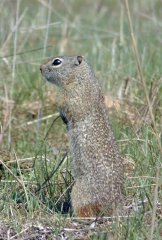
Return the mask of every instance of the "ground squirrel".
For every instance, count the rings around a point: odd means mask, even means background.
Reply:
[[[72,165],[75,182],[71,193],[72,205],[75,215],[82,217],[96,216],[100,214],[110,215],[114,214],[123,201],[123,183],[124,175],[122,159],[119,153],[118,148],[115,142],[113,133],[108,119],[108,115],[101,89],[101,88],[90,66],[83,56],[64,56],[62,57],[56,57],[41,65],[40,69],[42,74],[46,80],[56,85],[61,89],[59,103],[58,103],[62,119],[67,126],[70,143],[70,148],[73,161]]]

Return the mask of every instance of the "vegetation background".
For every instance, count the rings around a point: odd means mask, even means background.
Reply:
[[[162,107],[162,0],[145,0],[129,1],[125,0],[121,1],[105,0],[95,1],[75,0],[0,0],[0,7],[1,11],[0,18],[0,239],[135,239],[162,239],[162,179],[161,175],[162,165],[161,157]],[[93,219],[76,219],[71,216],[70,203],[70,192],[73,181],[68,150],[68,143],[65,127],[58,116],[55,101],[57,97],[56,90],[52,85],[45,83],[40,74],[39,67],[47,58],[57,55],[83,55],[88,58],[103,88],[106,104],[109,109],[111,122],[124,160],[126,176],[126,207],[129,213],[119,219],[109,221],[105,218],[102,222],[92,223]]]

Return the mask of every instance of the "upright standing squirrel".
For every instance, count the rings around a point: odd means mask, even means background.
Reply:
[[[54,57],[40,67],[41,72],[46,80],[56,85],[61,89],[58,103],[62,119],[67,126],[71,152],[73,161],[74,184],[71,195],[73,209],[75,214],[80,217],[85,217],[98,216],[99,214],[110,215],[115,214],[122,204],[123,202],[123,178],[124,173],[122,160],[115,142],[113,133],[109,122],[108,115],[101,89],[90,66],[82,56],[64,56],[60,57]]]

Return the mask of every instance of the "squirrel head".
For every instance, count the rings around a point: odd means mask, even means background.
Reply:
[[[81,85],[85,85],[85,81],[86,81],[91,78],[93,74],[91,69],[89,65],[86,61],[83,56],[59,56],[49,60],[48,62],[41,65],[40,70],[45,79],[50,82],[62,88],[66,88],[66,86],[72,87],[74,86]]]
[[[94,75],[93,71],[88,63],[83,56],[61,56],[50,59],[48,62],[41,65],[40,69],[43,76],[46,80],[58,86],[65,96],[66,95],[67,104],[71,110],[71,111],[76,112],[80,111],[81,113],[85,112],[80,108],[87,109],[92,109],[92,103],[99,102],[100,100],[101,92],[99,84]]]

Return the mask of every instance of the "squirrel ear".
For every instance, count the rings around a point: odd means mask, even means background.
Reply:
[[[77,56],[77,58],[75,62],[76,67],[77,66],[81,64],[83,57],[81,56]]]

